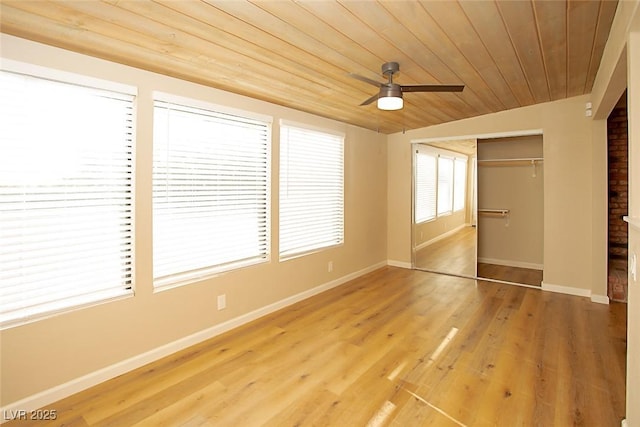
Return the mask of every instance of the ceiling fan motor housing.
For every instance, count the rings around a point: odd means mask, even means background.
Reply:
[[[393,97],[402,98],[402,93],[401,86],[397,84],[393,83],[389,84],[382,84],[380,88],[379,97]]]
[[[398,72],[399,70],[399,63],[395,62],[388,62],[383,64],[381,68],[382,72],[385,76],[389,74],[392,75]]]

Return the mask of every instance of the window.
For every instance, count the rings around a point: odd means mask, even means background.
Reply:
[[[451,213],[453,208],[453,158],[451,158],[440,155],[438,158],[438,179],[437,202],[437,210],[438,216],[446,215]]]
[[[154,287],[182,284],[218,272],[261,262],[269,258],[269,157],[270,123],[266,120],[214,111],[214,107],[189,106],[157,100],[154,106],[153,179],[153,257]]]
[[[418,223],[430,220],[436,218],[436,192],[437,180],[436,155],[428,154],[417,150],[416,157],[415,219],[415,222]]]
[[[454,212],[458,212],[464,209],[466,201],[467,173],[466,169],[467,161],[466,156],[450,151],[422,145],[418,145],[415,151],[414,190],[414,216],[415,224],[436,219],[438,217],[450,215]]]
[[[466,167],[466,159],[456,158],[454,164],[454,195],[453,208],[454,212],[464,209],[465,203],[467,180]]]
[[[282,124],[281,128],[280,151],[280,257],[284,258],[335,245],[341,244],[344,239],[343,147],[344,136],[310,129],[293,125]]]
[[[3,327],[25,322],[44,315],[132,294],[132,186],[133,152],[132,95],[78,86],[5,71],[0,71],[0,114],[3,118],[0,135],[0,323]]]

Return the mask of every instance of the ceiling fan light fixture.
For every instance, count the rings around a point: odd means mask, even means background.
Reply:
[[[400,85],[393,82],[393,75],[399,71],[399,64],[396,62],[388,62],[383,64],[381,69],[384,76],[388,78],[388,82],[382,83],[360,75],[351,73],[348,75],[351,77],[379,88],[379,93],[372,96],[359,105],[364,106],[369,105],[377,100],[377,107],[381,110],[398,110],[403,108],[403,92],[460,92],[464,89],[464,85],[421,84]]]
[[[377,107],[382,110],[398,110],[403,108],[403,101],[402,92],[400,86],[396,84],[387,84],[389,85],[384,85],[380,88],[380,92],[377,101]]]
[[[378,98],[377,103],[377,107],[382,110],[392,111],[393,110],[399,110],[403,108],[403,98],[393,97],[381,97],[383,98]]]

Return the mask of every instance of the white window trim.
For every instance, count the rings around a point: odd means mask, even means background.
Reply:
[[[283,262],[321,252],[335,248],[344,246],[345,236],[346,232],[345,227],[345,212],[346,208],[345,195],[345,157],[346,133],[335,129],[327,128],[289,120],[282,119],[279,121],[280,131],[284,127],[289,127],[303,129],[332,135],[342,139],[342,159],[343,163],[342,178],[342,195],[343,199],[342,224],[343,228],[342,233],[342,240],[338,243],[330,245],[298,252],[283,255],[280,246],[280,234],[278,237],[278,249],[279,261]],[[278,161],[281,162],[281,141],[279,141],[279,152]],[[278,186],[280,194],[281,178],[278,176]],[[278,202],[281,203],[280,196],[278,194]],[[281,220],[279,211],[279,221]],[[278,226],[281,227],[279,222]],[[280,205],[278,209],[280,210]]]
[[[467,207],[467,203],[468,199],[467,194],[469,177],[468,176],[469,172],[468,161],[468,156],[459,155],[454,158],[454,168],[453,172],[454,176],[453,201],[453,213],[456,213],[462,211]],[[464,192],[462,202],[462,207],[456,209],[456,194],[457,196],[456,188],[457,178],[456,180],[457,165],[461,160],[464,165],[464,177],[465,177],[463,186]]]
[[[319,126],[312,125],[300,122],[293,121],[284,119],[279,119],[279,127],[294,127],[333,135],[342,138],[346,141],[346,132],[335,129]]]
[[[415,165],[414,176],[414,192],[416,199],[416,206],[414,207],[414,223],[419,224],[430,222],[437,219],[437,192],[438,188],[437,181],[437,154],[426,151],[428,150],[423,150],[420,146],[416,151],[414,158]],[[434,198],[433,215],[419,220],[415,217],[416,212],[417,214],[417,198],[418,194],[417,187],[419,183],[418,180],[418,167],[419,165],[417,159],[417,155],[427,156],[433,159],[435,166],[433,170],[433,176],[435,183],[434,194]]]
[[[41,66],[5,58],[1,58],[0,63],[0,69],[12,72],[64,83],[96,89],[115,92],[136,97],[138,96],[138,87],[127,84],[98,78],[51,68]],[[134,119],[135,117],[135,107],[134,109]]]
[[[160,91],[153,91],[153,100],[152,115],[155,108],[155,102],[163,102],[180,105],[186,107],[207,110],[212,112],[236,116],[265,123],[267,128],[266,161],[266,229],[267,249],[266,256],[262,259],[241,260],[203,268],[188,272],[183,272],[157,278],[153,277],[153,292],[157,293],[213,278],[229,272],[271,262],[272,250],[271,210],[272,204],[272,138],[273,132],[272,127],[273,117],[249,111],[229,107],[194,98],[186,97]]]
[[[255,120],[264,122],[269,124],[269,137],[272,133],[273,117],[271,116],[254,112],[227,106],[200,99],[182,96],[162,91],[152,91],[152,98],[153,102],[157,101],[171,103],[189,107],[197,108],[225,114],[233,115]]]
[[[39,312],[4,322],[0,325],[0,331],[54,317],[59,315],[134,297],[136,289],[136,208],[136,182],[137,122],[137,105],[138,87],[118,82],[96,78],[81,74],[74,73],[0,57],[0,70],[51,81],[86,88],[90,90],[105,91],[132,97],[131,139],[132,143],[131,160],[131,219],[131,253],[132,261],[129,266],[131,279],[129,288],[104,292],[104,296],[98,299],[79,296],[71,297],[76,301],[71,305],[65,304],[57,308],[53,308],[43,312]]]
[[[445,217],[453,215],[453,205],[454,177],[455,179],[454,172],[455,158],[448,154],[440,154],[436,157],[438,158],[437,167],[437,182],[436,213],[436,217],[439,218]],[[451,200],[450,209],[442,212],[438,211],[439,207],[440,187],[440,159],[445,159],[451,161]]]

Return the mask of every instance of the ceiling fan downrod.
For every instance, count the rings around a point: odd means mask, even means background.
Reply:
[[[388,76],[389,80],[389,83],[392,83],[392,78],[393,74],[399,72],[399,63],[395,62],[388,62],[383,64],[381,68],[382,72],[383,75]]]

